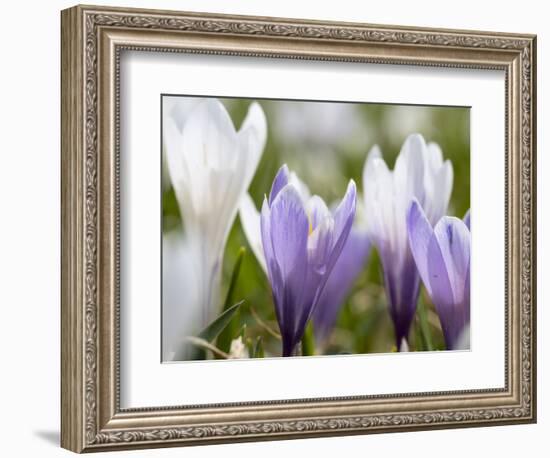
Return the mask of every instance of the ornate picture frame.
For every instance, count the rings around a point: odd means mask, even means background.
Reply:
[[[62,248],[61,359],[62,363],[61,446],[76,452],[84,452],[260,440],[268,440],[536,422],[536,36],[527,35],[358,24],[86,6],[76,6],[62,12],[62,152]],[[120,55],[123,50],[204,54],[476,69],[505,71],[505,226],[505,388],[347,397],[178,407],[124,409],[120,408],[119,305],[119,137]]]

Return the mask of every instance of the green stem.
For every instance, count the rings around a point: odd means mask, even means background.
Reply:
[[[306,327],[301,343],[301,352],[303,356],[311,356],[315,354],[315,341],[313,327],[311,320]]]
[[[423,341],[425,345],[426,350],[433,351],[434,348],[431,334],[427,316],[427,310],[424,301],[420,300],[417,309],[419,320],[420,329]]]

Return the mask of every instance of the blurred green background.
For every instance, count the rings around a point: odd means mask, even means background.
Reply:
[[[268,127],[267,144],[249,191],[259,210],[265,194],[269,193],[272,181],[279,168],[285,163],[307,184],[312,193],[320,195],[329,204],[343,196],[349,179],[354,179],[361,194],[363,163],[372,146],[378,144],[389,167],[393,168],[395,160],[406,137],[413,133],[421,133],[427,142],[435,142],[440,145],[445,159],[451,159],[454,171],[454,183],[448,214],[462,218],[470,206],[470,110],[465,107],[436,107],[357,103],[307,102],[272,100],[258,100],[266,114]],[[372,249],[368,263],[341,309],[336,326],[328,342],[321,348],[316,348],[316,354],[366,353],[395,351],[393,330],[386,304],[381,267],[376,250]],[[240,247],[247,248],[233,298],[246,301],[231,325],[234,335],[244,332],[245,339],[255,340],[261,335],[266,356],[280,356],[280,343],[265,327],[278,331],[268,279],[249,248],[237,215],[225,249],[222,298],[225,293]],[[438,318],[428,297],[422,287],[419,303],[420,312],[416,316],[411,330],[409,343],[412,350],[445,349]],[[163,185],[163,231],[169,231],[181,225],[181,219],[173,191],[166,181]],[[220,99],[227,109],[237,129],[239,129],[252,99]]]

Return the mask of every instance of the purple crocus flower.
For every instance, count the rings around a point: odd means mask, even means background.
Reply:
[[[313,315],[313,319],[316,341],[321,342],[327,339],[334,326],[340,309],[345,299],[364,267],[370,251],[370,242],[365,231],[357,227],[353,227],[341,253],[327,281]]]
[[[340,308],[363,267],[370,251],[370,243],[363,223],[357,224],[357,216],[349,236],[320,296],[313,315],[316,342],[323,342],[328,338],[336,320]],[[247,193],[242,200],[240,210],[240,217],[242,226],[251,248],[263,270],[267,275],[267,269],[261,236],[260,221],[260,213],[256,208],[251,197]],[[290,173],[289,180],[299,191],[302,201],[306,202],[310,200],[311,195],[308,188],[294,173]]]
[[[354,181],[350,181],[345,196],[333,213],[319,196],[313,196],[305,202],[294,183],[290,181],[290,172],[285,164],[275,177],[269,197],[264,199],[261,214],[261,226],[262,244],[274,301],[277,320],[281,332],[283,348],[282,356],[291,356],[303,336],[306,325],[314,310],[328,278],[342,250],[350,232],[355,214],[356,200],[356,189]]]
[[[447,349],[455,349],[462,332],[470,322],[470,248],[469,211],[463,221],[455,217],[443,216],[433,229],[418,201],[414,199],[410,205],[407,216],[407,227],[410,247],[422,280],[435,306],[440,319]]]
[[[453,171],[451,163],[443,160],[442,152],[437,144],[427,143],[420,134],[413,134],[406,139],[396,160],[394,169],[390,170],[377,146],[373,147],[366,160],[363,172],[363,190],[368,234],[380,257],[383,269],[385,286],[389,309],[395,332],[395,344],[398,349],[406,348],[403,342],[408,340],[409,331],[416,309],[420,283],[420,279],[408,244],[406,222],[407,210],[413,196],[418,199],[426,213],[429,221],[434,224],[445,214],[451,193],[453,180]]]

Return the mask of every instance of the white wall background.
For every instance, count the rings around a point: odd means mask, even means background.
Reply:
[[[59,225],[60,214],[59,195],[59,89],[60,9],[72,6],[72,1],[51,1],[8,2],[3,5],[0,38],[2,62],[0,77],[0,205],[2,217],[0,225],[0,420],[2,456],[70,456],[58,447],[59,425]],[[548,239],[543,236],[550,223],[549,189],[542,176],[550,169],[549,157],[543,153],[550,147],[544,128],[549,122],[550,96],[544,83],[550,78],[547,44],[550,39],[545,2],[526,0],[520,2],[464,0],[459,2],[413,1],[360,2],[352,0],[316,2],[289,0],[262,2],[247,0],[196,0],[166,1],[118,0],[114,3],[94,0],[99,4],[318,19],[531,33],[538,34],[538,91],[539,263],[538,319],[539,424],[530,425],[287,441],[118,453],[134,457],[159,456],[213,457],[237,454],[241,457],[300,456],[331,456],[426,457],[443,455],[447,458],[479,455],[485,453],[501,457],[544,456],[550,430],[548,386],[548,341],[544,331],[550,331],[550,312],[546,311],[548,274]]]

